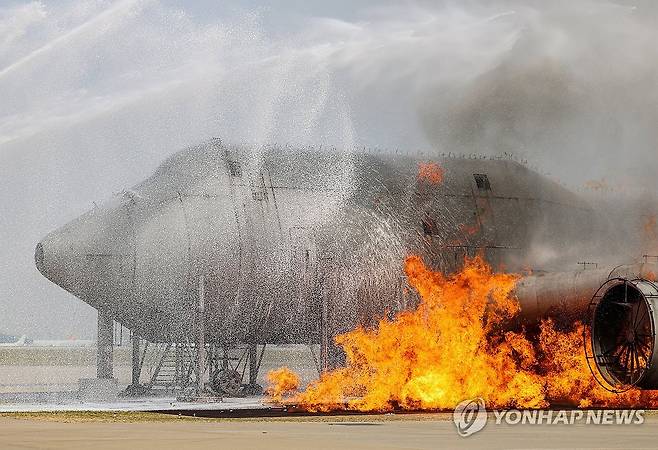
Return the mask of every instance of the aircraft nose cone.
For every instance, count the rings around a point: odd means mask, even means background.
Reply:
[[[74,222],[59,230],[52,232],[38,243],[35,250],[35,264],[38,271],[50,281],[71,292],[76,293],[76,279],[81,279],[85,256],[86,252],[83,233],[85,226]]]
[[[36,246],[35,253],[35,263],[38,271],[45,277],[47,277],[47,275],[44,263],[44,252],[43,245],[40,241]]]
[[[37,269],[44,277],[66,289],[69,290],[69,284],[67,281],[65,270],[70,264],[72,255],[67,253],[57,245],[58,237],[56,233],[52,233],[36,245],[35,254],[35,264]]]
[[[49,280],[95,307],[121,295],[131,286],[134,263],[134,234],[127,210],[124,205],[113,206],[109,208],[96,208],[48,235],[37,244],[35,251],[35,264],[40,273]]]

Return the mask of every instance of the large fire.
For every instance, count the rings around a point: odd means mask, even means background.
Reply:
[[[482,397],[490,407],[544,408],[556,404],[584,407],[633,405],[658,406],[658,397],[646,392],[632,391],[616,395],[599,386],[589,371],[582,346],[583,326],[577,323],[571,330],[558,330],[551,320],[544,321],[536,333],[505,331],[505,326],[520,310],[514,291],[519,275],[495,273],[481,258],[468,259],[463,270],[450,276],[429,270],[419,257],[413,256],[406,259],[405,270],[409,283],[419,292],[420,302],[416,310],[399,313],[393,320],[383,318],[373,329],[358,328],[335,338],[346,354],[346,366],[325,373],[302,392],[292,392],[286,401],[312,411],[326,411],[342,409],[369,411],[450,409],[464,399]],[[268,373],[271,386],[280,394],[281,378],[291,379],[289,370]]]

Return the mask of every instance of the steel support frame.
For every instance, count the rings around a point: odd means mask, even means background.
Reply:
[[[113,326],[114,322],[112,317],[105,311],[98,309],[97,332],[97,379],[113,379],[113,347],[114,343]]]

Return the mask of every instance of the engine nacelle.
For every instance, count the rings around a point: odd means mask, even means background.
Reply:
[[[656,323],[658,319],[655,315],[658,310],[658,283],[653,281],[658,270],[656,264],[643,263],[569,272],[536,274],[523,278],[517,285],[516,294],[521,307],[520,319],[523,324],[535,324],[547,317],[559,318],[568,322],[584,321],[590,325],[586,330],[585,345],[587,360],[593,374],[602,386],[612,391],[619,392],[635,387],[641,389],[658,389],[658,354],[656,342]]]
[[[590,369],[601,384],[609,390],[620,392],[634,387],[641,389],[658,389],[658,353],[656,349],[656,311],[658,311],[658,284],[643,278],[634,278],[619,277],[610,279],[602,285],[593,297],[589,307],[590,332],[585,344]]]

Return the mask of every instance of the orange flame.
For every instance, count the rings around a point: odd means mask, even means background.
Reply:
[[[519,275],[494,273],[482,258],[467,259],[463,271],[448,276],[429,270],[419,257],[413,256],[406,259],[405,270],[409,282],[420,294],[420,303],[416,310],[401,312],[392,320],[384,318],[372,329],[359,328],[336,337],[336,341],[346,352],[346,366],[323,374],[320,379],[287,400],[311,411],[346,409],[369,411],[388,411],[396,408],[417,410],[450,409],[464,399],[482,397],[490,407],[542,408],[557,403],[583,407],[616,405],[658,405],[658,396],[646,392],[630,391],[620,395],[611,393],[599,386],[589,371],[582,346],[583,325],[576,324],[572,330],[559,331],[551,320],[542,322],[537,339],[531,339],[524,332],[503,331],[505,324],[519,312],[519,306],[513,294]]]
[[[266,376],[269,385],[266,393],[272,401],[279,402],[283,399],[283,396],[297,390],[300,384],[300,380],[298,375],[286,367],[281,367],[281,368],[269,371]]]
[[[438,164],[434,162],[428,162],[424,163],[422,162],[418,164],[418,176],[419,180],[425,180],[433,184],[442,184],[444,177],[444,169]]]

